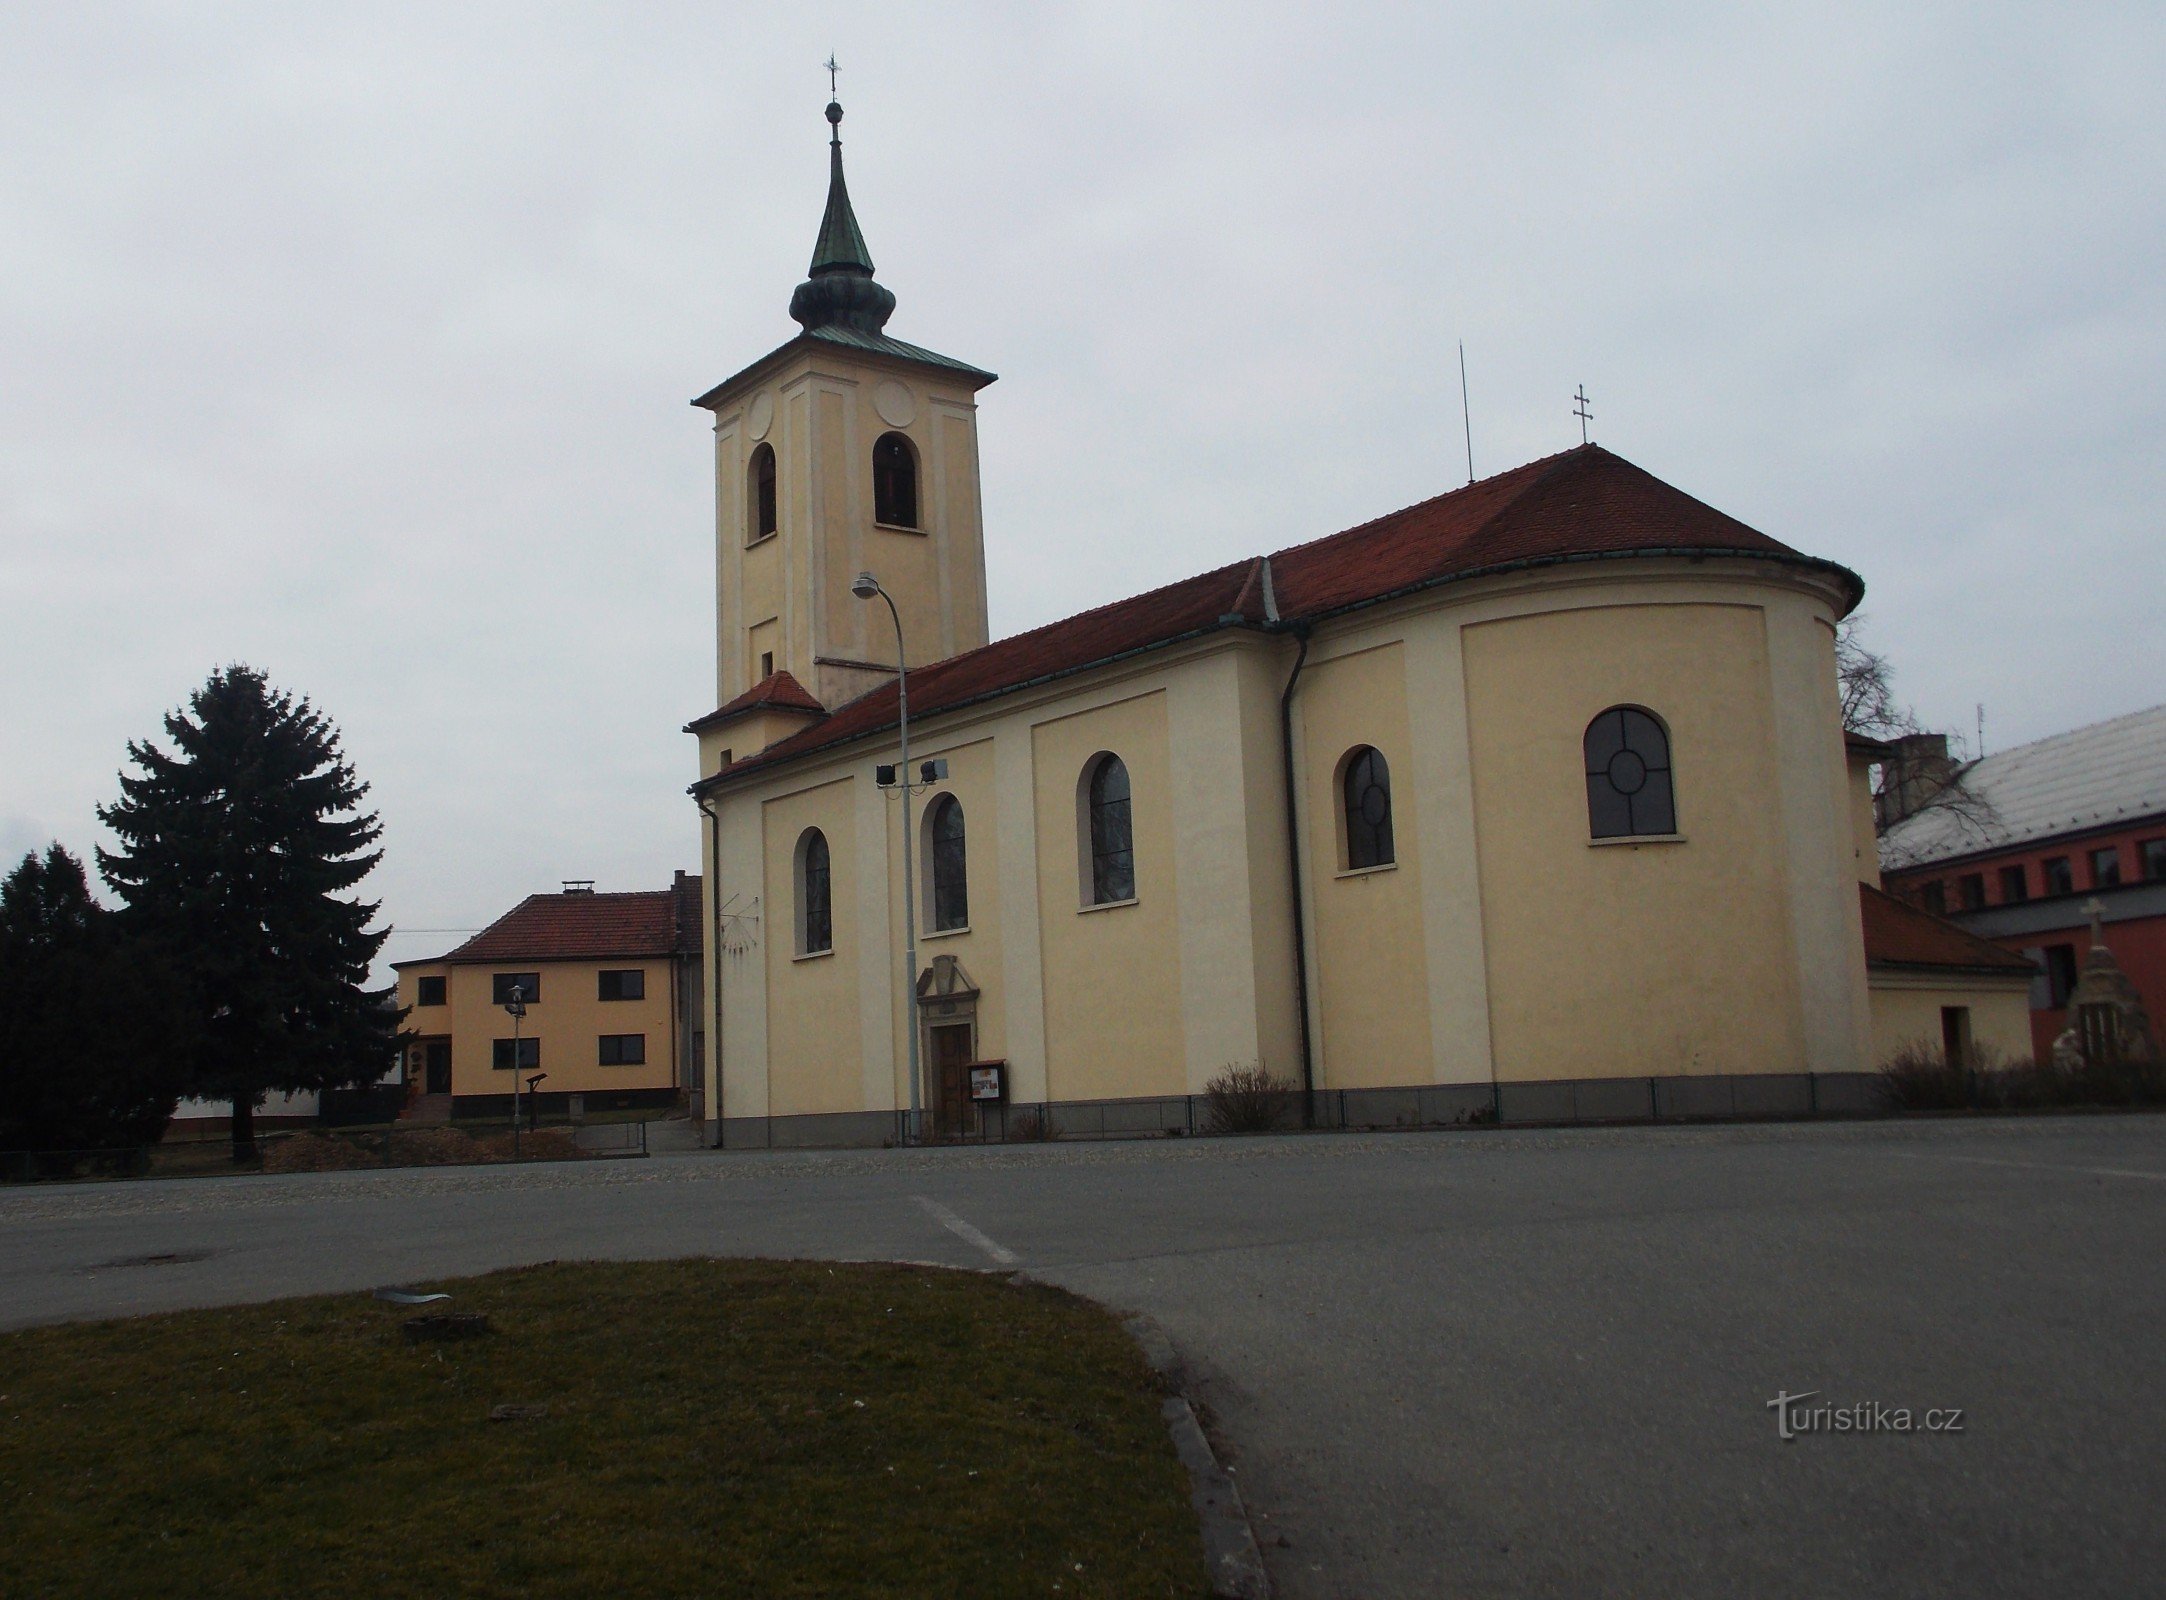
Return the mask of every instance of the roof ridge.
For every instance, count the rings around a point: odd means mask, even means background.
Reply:
[[[929,662],[911,670],[915,676],[956,663],[963,662],[990,650],[1008,646],[1056,628],[1146,600],[1185,586],[1230,573],[1237,568],[1256,567],[1264,557],[1250,556],[1169,582],[1152,589],[1126,595],[994,640],[961,652]],[[868,696],[889,686],[881,684],[865,691]],[[853,704],[866,695],[859,695],[843,705]]]
[[[1535,480],[1543,475],[1536,469],[1546,469],[1588,450],[1601,450],[1600,446],[1582,446],[1533,460],[1381,514],[1357,524],[1270,551],[1267,555],[1275,559],[1364,532],[1417,511],[1466,495],[1475,490],[1500,484],[1503,480],[1524,474]],[[1536,482],[1531,481],[1521,489],[1534,487]],[[1519,498],[1516,492],[1506,504]],[[1491,518],[1503,510],[1501,505]]]
[[[1968,774],[1984,763],[2010,757],[2040,746],[2094,732],[2118,723],[2128,722],[2138,718],[2166,713],[2166,702],[2099,719],[2038,737],[1990,754],[1973,757],[1959,768],[1959,775]]]

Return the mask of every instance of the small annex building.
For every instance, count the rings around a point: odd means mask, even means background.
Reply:
[[[533,895],[441,957],[395,962],[397,1001],[404,1013],[408,1115],[505,1118],[512,1111],[514,1078],[545,1074],[528,1104],[539,1114],[691,1105],[696,1116],[704,1053],[700,877],[679,872],[669,889],[597,894],[589,884],[568,884],[562,893]],[[516,986],[526,1007],[516,1030],[505,1006]]]
[[[1179,1127],[1183,1101],[1230,1067],[1260,1067],[1362,1121],[1436,1120],[1568,1103],[1642,1116],[1652,1104],[1824,1107],[1835,1088],[1862,1104],[1876,1052],[1864,908],[1879,891],[1869,808],[1861,841],[1837,692],[1835,628],[1864,592],[1856,574],[1763,534],[1596,445],[1541,459],[1323,538],[1258,555],[1001,640],[989,638],[975,408],[991,372],[898,340],[843,181],[839,105],[830,105],[832,181],[809,275],[790,301],[800,333],[699,397],[716,435],[717,709],[694,721],[706,880],[711,1107],[723,1143],[848,1142],[969,1133],[1024,1107],[1066,1129]],[[899,757],[898,632],[906,646],[911,790],[892,780]]]

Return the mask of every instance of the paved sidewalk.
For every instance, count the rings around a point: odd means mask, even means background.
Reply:
[[[0,1191],[0,1321],[12,1324],[370,1286],[543,1259],[712,1253],[910,1259],[1034,1273],[1161,1322],[1197,1375],[1283,1595],[2032,1595],[2154,1593],[2166,1564],[2166,1272],[2166,1117],[2073,1117],[1802,1126],[1481,1132],[896,1152],[688,1155],[677,1159],[243,1178]],[[1821,1404],[1964,1409],[1961,1433],[1819,1433],[1781,1442],[1768,1400],[1814,1390]]]

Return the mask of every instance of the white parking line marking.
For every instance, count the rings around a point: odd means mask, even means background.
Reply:
[[[996,1242],[952,1210],[928,1197],[920,1195],[913,1197],[917,1204],[944,1227],[988,1256],[1000,1267],[1013,1267],[1020,1263],[1021,1257]]]
[[[2166,1173],[2140,1170],[2076,1166],[2054,1163],[2017,1161],[1947,1154],[1916,1152],[1895,1152],[1911,1159],[1933,1160],[2029,1170],[2046,1171],[2083,1176],[2129,1178],[2153,1181],[2166,1181]]]

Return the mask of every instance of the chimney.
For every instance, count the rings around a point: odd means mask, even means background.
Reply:
[[[594,880],[561,880],[563,894],[568,896],[577,895],[594,895]]]
[[[1892,741],[1893,756],[1882,763],[1881,785],[1874,799],[1877,826],[1883,830],[1924,808],[1946,787],[1956,770],[1956,764],[1949,756],[1945,734],[1917,733]]]

